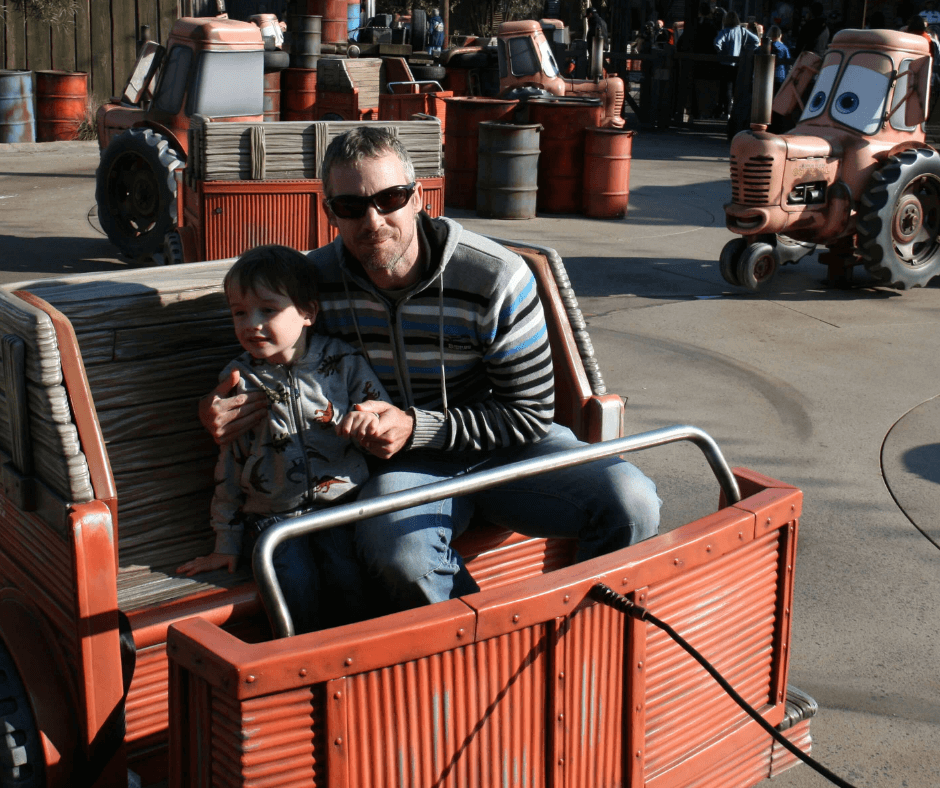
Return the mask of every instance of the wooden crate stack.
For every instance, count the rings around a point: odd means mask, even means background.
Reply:
[[[399,121],[301,121],[253,123],[209,122],[201,117],[193,120],[190,130],[190,152],[185,174],[189,181],[307,179],[321,178],[321,165],[327,147],[332,139],[350,129],[363,126],[392,128],[409,152],[419,177],[438,177],[442,171],[442,142],[441,125],[437,120]]]
[[[318,90],[346,93],[352,93],[354,89],[358,90],[360,108],[378,107],[379,102],[378,98],[384,87],[383,70],[383,61],[379,58],[358,58],[356,59],[321,59],[318,64],[317,84]]]

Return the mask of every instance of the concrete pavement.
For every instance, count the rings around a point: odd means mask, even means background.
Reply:
[[[584,312],[609,390],[628,397],[627,430],[637,432],[675,423],[691,423],[713,434],[732,465],[744,465],[803,488],[805,498],[798,557],[790,681],[818,700],[821,709],[813,724],[815,757],[860,788],[940,788],[940,397],[937,352],[940,336],[940,283],[904,293],[866,285],[864,273],[853,290],[829,290],[820,283],[826,270],[812,258],[781,270],[771,294],[758,296],[724,283],[717,268],[718,253],[731,235],[724,229],[722,205],[730,196],[726,142],[717,124],[713,133],[640,132],[634,144],[629,217],[610,221],[552,215],[525,221],[485,221],[466,211],[447,210],[472,230],[553,247],[561,253]],[[0,147],[0,282],[127,266],[97,228],[94,217],[95,142]],[[636,462],[660,485],[665,529],[714,510],[718,488],[698,451],[679,444],[635,455]],[[770,783],[787,788],[807,788],[828,784],[806,766],[798,766]]]

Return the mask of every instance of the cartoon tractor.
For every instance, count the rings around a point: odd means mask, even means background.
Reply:
[[[860,264],[883,285],[903,289],[923,286],[940,273],[940,153],[925,142],[924,124],[928,109],[931,62],[928,40],[922,36],[887,30],[843,30],[834,37],[824,59],[803,52],[771,104],[775,113],[790,117],[801,111],[797,125],[784,135],[767,131],[770,121],[772,56],[755,55],[755,85],[751,129],[738,133],[732,140],[730,162],[733,201],[725,206],[727,228],[742,237],[727,242],[720,255],[720,272],[727,282],[756,291],[766,287],[782,264],[795,263],[821,245],[827,249],[818,259],[828,266],[829,283],[850,283],[853,266]]]

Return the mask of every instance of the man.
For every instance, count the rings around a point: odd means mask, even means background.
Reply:
[[[804,51],[811,51],[823,58],[830,39],[830,32],[824,11],[822,3],[817,1],[812,3],[810,9],[811,17],[805,21],[797,34],[794,51],[794,58]]]
[[[449,478],[457,474],[539,456],[580,445],[566,428],[553,424],[554,382],[544,317],[531,272],[520,257],[448,219],[432,219],[421,212],[422,192],[406,150],[394,135],[380,128],[360,127],[337,138],[329,145],[322,168],[330,222],[340,231],[335,242],[309,254],[320,275],[322,329],[362,349],[395,404],[372,402],[359,406],[377,416],[356,438],[375,459],[360,498],[367,498]],[[380,579],[395,608],[406,609],[476,591],[476,586],[450,542],[467,528],[472,512],[526,534],[579,537],[578,561],[651,537],[658,529],[660,503],[653,483],[629,463],[615,459],[521,481],[474,495],[442,501],[357,523],[355,539],[370,574]],[[265,403],[240,397],[222,399],[234,383],[227,379],[200,408],[204,423],[220,442],[254,422]]]
[[[429,43],[428,53],[432,54],[439,54],[444,47],[444,23],[438,8],[433,8],[428,19]]]

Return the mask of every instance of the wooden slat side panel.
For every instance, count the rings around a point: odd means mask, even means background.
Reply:
[[[625,616],[605,605],[595,605],[578,611],[562,629],[565,650],[564,673],[565,718],[563,770],[566,785],[603,786],[621,785],[623,781],[623,737],[625,644]]]
[[[773,652],[778,595],[779,532],[774,531],[731,553],[667,582],[652,585],[647,592],[647,606],[656,616],[665,621],[699,650],[753,707],[760,709],[771,703]],[[645,773],[647,778],[676,765],[692,751],[722,737],[745,716],[739,708],[688,654],[659,629],[647,624],[648,635],[646,665],[646,738]]]
[[[313,788],[326,785],[325,692],[322,684],[270,696],[264,696],[239,703],[216,690],[212,693],[211,746],[212,785],[218,788],[237,785],[241,788]]]
[[[391,788],[402,785],[468,786],[473,785],[527,786],[535,788],[546,785],[546,683],[550,666],[548,636],[544,626],[527,628],[435,656],[347,678],[349,705],[347,719],[349,784],[369,788]]]

